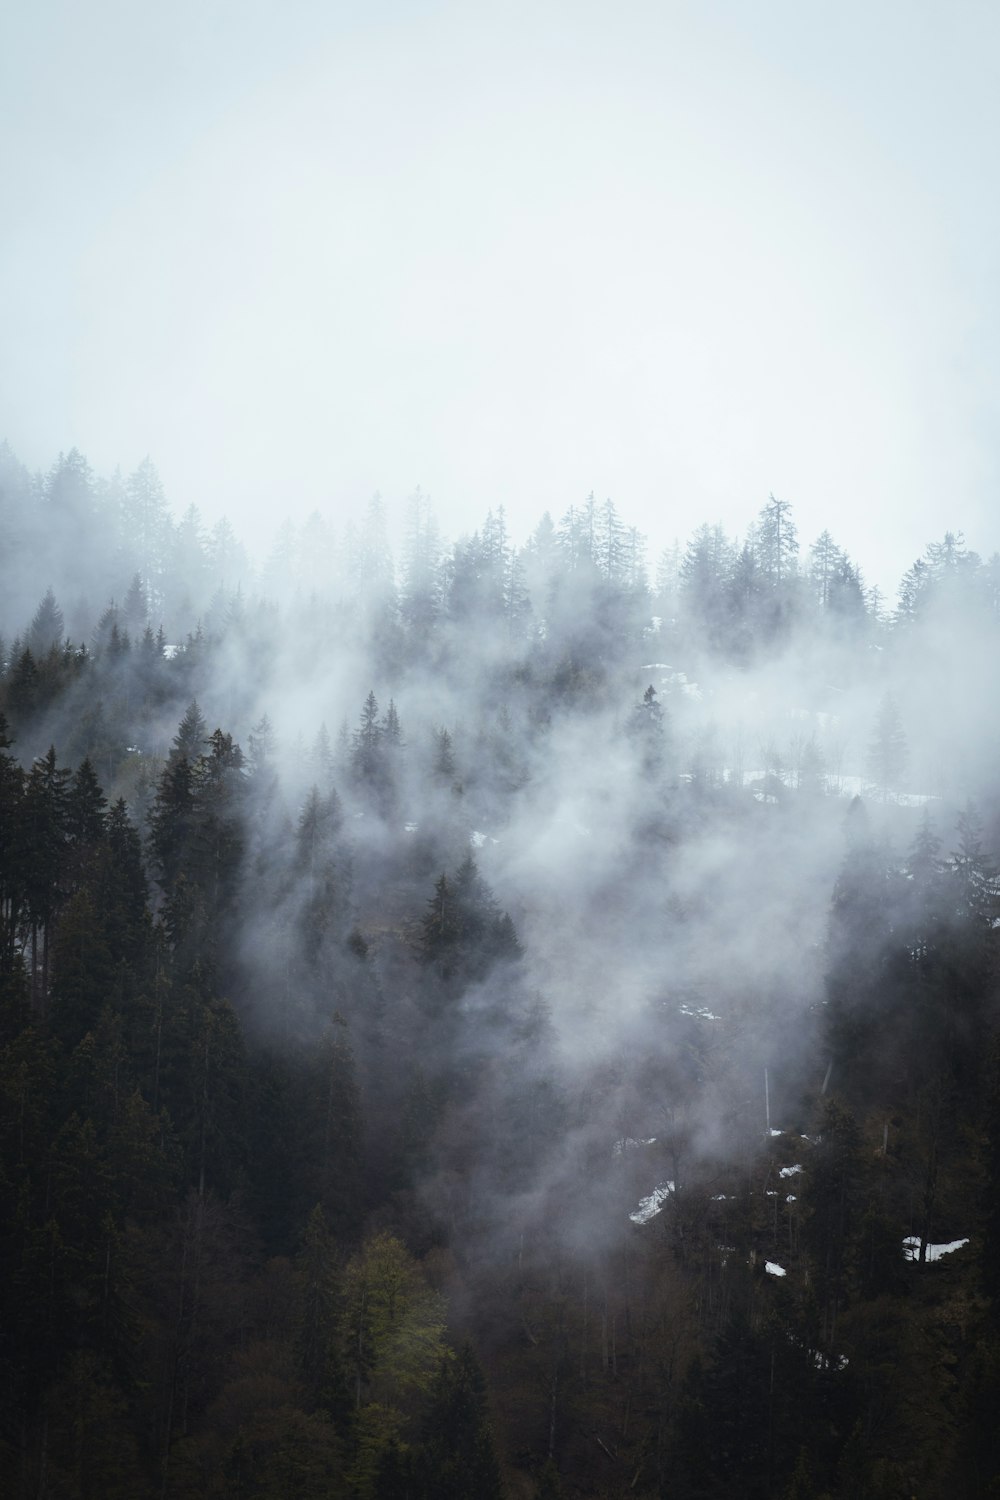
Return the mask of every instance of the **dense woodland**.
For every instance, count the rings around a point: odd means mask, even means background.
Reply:
[[[319,517],[283,527],[260,568],[225,521],[208,531],[193,506],[175,522],[153,465],[101,480],[76,450],[32,476],[4,446],[0,462],[0,1491],[23,1499],[528,1500],[562,1496],[882,1500],[1000,1494],[1000,996],[999,557],[985,561],[950,531],[906,571],[896,600],[882,599],[827,532],[800,545],[791,504],[770,496],[737,539],[676,509],[679,542],[656,559],[611,502],[584,501],[515,544],[501,512],[446,546],[425,495],[414,495],[396,562],[377,497],[341,535]]]

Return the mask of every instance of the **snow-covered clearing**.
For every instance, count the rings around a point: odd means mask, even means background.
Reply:
[[[638,1207],[629,1216],[631,1221],[638,1224],[645,1224],[661,1211],[666,1201],[675,1189],[674,1181],[669,1181],[655,1188],[650,1195],[640,1200]]]

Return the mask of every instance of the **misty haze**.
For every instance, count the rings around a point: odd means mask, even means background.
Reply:
[[[153,464],[101,479],[75,449],[33,479],[6,446],[0,476],[4,526],[2,830],[4,1171],[9,1493],[222,1495],[745,1494],[874,1493],[872,1474],[916,1474],[921,1494],[969,1492],[970,1444],[992,1452],[988,1418],[962,1406],[985,1381],[995,1242],[997,829],[995,670],[1000,571],[950,531],[907,570],[891,607],[826,531],[802,545],[790,502],[771,495],[738,538],[707,524],[657,558],[612,502],[587,499],[515,543],[499,510],[454,544],[443,541],[427,496],[412,496],[396,561],[377,497],[339,533],[318,516],[285,525],[258,568],[228,522],[206,530],[194,506],[174,521]]]
[[[982,1500],[1000,1491],[1000,513],[997,506],[999,21],[975,3],[805,13],[789,0],[625,7],[402,8],[178,2],[169,12],[44,0],[2,23],[0,86],[7,216],[0,263],[0,1494],[24,1500]]]

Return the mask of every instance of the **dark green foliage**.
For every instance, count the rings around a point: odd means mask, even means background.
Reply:
[[[352,1406],[340,1337],[341,1303],[341,1268],[336,1240],[331,1234],[322,1209],[318,1204],[310,1213],[294,1267],[294,1334],[297,1368],[311,1407],[326,1414],[342,1427]]]
[[[449,1354],[442,1361],[430,1393],[421,1442],[413,1455],[414,1495],[423,1500],[462,1500],[471,1494],[486,1500],[502,1500],[503,1488],[490,1425],[485,1378],[470,1346],[466,1345],[454,1356]]]
[[[475,859],[469,853],[450,880],[442,873],[421,924],[420,955],[424,964],[432,965],[446,984],[483,977],[497,963],[515,961],[522,953],[510,916],[500,910],[492,893],[480,874]]]
[[[66,824],[68,838],[83,852],[92,851],[105,837],[107,803],[90,760],[85,759],[74,774],[67,797]]]

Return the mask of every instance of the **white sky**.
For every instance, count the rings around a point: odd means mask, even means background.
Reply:
[[[378,488],[393,508],[420,484],[452,537],[503,503],[519,540],[548,507],[555,517],[593,490],[662,545],[708,519],[741,531],[772,492],[793,502],[803,544],[825,527],[887,591],[928,541],[957,526],[984,555],[998,547],[1000,4],[874,0],[690,0],[434,4],[93,0],[86,4],[35,0],[6,10],[0,25],[0,430],[30,468],[77,444],[100,473],[153,456],[177,512],[192,502],[261,546],[282,519],[318,509],[342,522]]]

